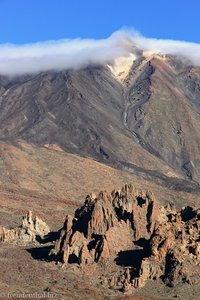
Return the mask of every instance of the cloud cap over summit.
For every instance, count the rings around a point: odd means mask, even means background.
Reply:
[[[177,55],[188,58],[194,65],[200,65],[200,45],[198,44],[180,41],[148,38],[145,37],[133,30],[121,30],[114,33],[106,39],[99,40],[91,39],[66,39],[55,41],[49,41],[32,44],[19,45],[5,44],[0,45],[0,74],[7,75],[20,75],[30,73],[37,73],[42,71],[72,69],[78,69],[86,67],[90,65],[99,65],[113,62],[116,58],[129,55],[130,52],[137,53],[136,49],[145,50],[149,50],[153,52],[158,53]]]

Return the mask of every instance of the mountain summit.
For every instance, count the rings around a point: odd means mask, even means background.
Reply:
[[[16,290],[16,282],[21,290],[33,290],[33,281],[40,291],[51,291],[72,299],[103,299],[118,296],[122,290],[125,294],[134,293],[134,299],[153,299],[156,294],[161,298],[178,297],[189,300],[199,294],[199,246],[200,162],[200,68],[192,65],[187,61],[171,55],[163,55],[147,51],[115,59],[112,63],[92,66],[77,70],[51,71],[12,77],[0,75],[0,238],[1,242],[0,253],[0,289],[5,291]],[[32,213],[27,213],[19,227],[19,216],[24,215],[28,210],[39,216],[32,220]],[[87,191],[92,191],[82,203]],[[134,185],[126,185],[130,181]]]
[[[134,173],[143,172],[155,180],[163,180],[166,184],[172,177],[176,181],[184,181],[183,187],[191,184],[193,189],[198,189],[200,178],[200,147],[199,143],[200,133],[200,106],[199,102],[200,90],[200,68],[190,65],[177,57],[144,52],[136,57],[132,55],[116,60],[114,65],[96,66],[90,67],[77,71],[45,72],[34,75],[29,75],[9,78],[4,76],[0,76],[0,139],[12,142],[21,139],[36,145],[56,144],[67,152],[77,153],[123,169],[128,169]]]

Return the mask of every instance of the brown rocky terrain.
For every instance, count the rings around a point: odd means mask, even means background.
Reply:
[[[194,210],[190,207],[185,207],[180,212],[172,211],[169,213],[167,222],[158,226],[154,231],[150,239],[150,256],[146,259],[142,261],[139,280],[139,285],[144,285],[146,280],[150,279],[154,279],[162,276],[165,283],[170,286],[174,286],[181,282],[186,282],[192,285],[199,284],[200,278],[200,210]]]
[[[127,127],[136,134],[142,147],[153,153],[172,166],[176,169],[181,169],[189,177],[198,182],[198,165],[199,145],[197,135],[199,131],[199,105],[198,101],[199,97],[199,75],[200,69],[187,64],[174,57],[170,56],[153,55],[142,59],[140,58],[136,61],[125,81],[127,87],[126,96],[127,94],[126,114],[125,119]]]
[[[126,77],[119,79],[108,66],[98,66],[76,71],[49,72],[12,78],[1,76],[0,81],[0,139],[13,143],[18,138],[37,145],[57,145],[67,152],[75,153],[87,156],[113,166],[153,180],[165,185],[188,191],[199,190],[199,123],[199,106],[198,102],[199,90],[199,69],[181,61],[178,57],[156,55],[145,56],[144,52],[133,63]]]
[[[11,77],[0,76],[0,264],[0,298],[7,298],[8,293],[53,292],[60,299],[136,299],[140,300],[169,299],[197,299],[200,293],[199,254],[200,160],[199,155],[200,121],[199,117],[200,69],[177,57],[140,53],[136,59],[119,74],[110,66],[95,66],[76,71],[46,72],[40,74]],[[124,184],[128,182],[134,182],[134,187]],[[26,211],[33,211],[34,218]],[[90,195],[82,202],[89,190]],[[67,213],[65,224],[61,225]],[[111,190],[123,186],[121,190]],[[21,224],[21,215],[25,216]]]
[[[137,241],[142,238],[148,239],[156,225],[166,219],[165,215],[160,213],[158,205],[151,192],[144,193],[140,193],[131,186],[125,185],[121,191],[113,191],[110,196],[105,192],[100,192],[98,196],[94,194],[87,196],[83,207],[77,210],[74,218],[67,214],[66,220],[59,239],[56,243],[55,248],[52,252],[52,254],[58,255],[63,263],[70,261],[72,256],[74,260],[84,266],[96,262],[103,262],[116,256],[120,251],[124,251],[132,248],[133,240]]]
[[[188,207],[184,208],[180,211],[172,210],[171,206],[165,207],[160,207],[151,192],[140,193],[131,186],[126,185],[119,191],[113,191],[110,196],[105,192],[100,192],[97,198],[94,194],[87,196],[83,207],[77,210],[74,217],[67,215],[63,228],[53,250],[49,253],[65,264],[72,263],[76,263],[80,265],[82,269],[93,273],[97,272],[97,266],[104,269],[104,273],[114,273],[116,267],[113,263],[125,265],[128,257],[131,267],[124,270],[120,270],[117,275],[104,276],[102,280],[103,285],[130,293],[136,289],[144,286],[148,280],[156,280],[162,278],[163,282],[168,285],[173,287],[181,283],[200,286],[200,211]]]
[[[131,185],[124,185],[121,190],[115,190],[110,193],[100,192],[97,197],[94,193],[87,196],[83,206],[75,211],[74,217],[67,215],[63,228],[56,233],[50,231],[49,227],[37,217],[33,218],[31,211],[23,217],[21,227],[11,229],[1,228],[0,235],[0,250],[2,278],[0,282],[0,288],[6,293],[18,292],[31,293],[51,292],[60,299],[93,299],[106,299],[115,298],[123,292],[125,296],[121,299],[133,299],[125,295],[133,295],[134,299],[155,300],[155,295],[160,299],[191,299],[191,295],[198,295],[200,287],[200,248],[200,214],[199,210],[188,207],[178,210],[170,206],[164,207],[159,205],[151,191],[141,192]]]
[[[73,214],[74,210],[79,207],[88,191],[96,193],[101,189],[105,189],[110,193],[114,187],[116,188],[123,185],[127,182],[134,182],[134,186],[139,190],[146,189],[152,190],[159,200],[161,204],[175,203],[178,208],[189,203],[195,207],[199,207],[200,203],[200,199],[197,192],[190,193],[165,187],[160,184],[155,183],[151,180],[110,167],[96,161],[73,154],[69,154],[55,146],[38,147],[26,143],[22,141],[17,141],[15,145],[8,143],[0,143],[1,152],[0,157],[0,224],[4,226],[16,226],[20,225],[21,216],[25,214],[27,210],[31,210],[37,215],[45,221],[53,228],[57,229],[62,226],[62,221],[66,214]]]

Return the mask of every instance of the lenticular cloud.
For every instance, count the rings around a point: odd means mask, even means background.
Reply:
[[[97,65],[109,63],[112,64],[116,58],[129,55],[129,53],[137,54],[137,50],[147,50],[158,53],[177,55],[188,59],[194,64],[200,66],[200,45],[198,44],[180,41],[147,38],[132,30],[122,30],[112,34],[109,38],[100,40],[90,39],[66,39],[55,41],[50,41],[32,44],[18,45],[4,44],[0,46],[0,74],[13,76],[30,73],[34,73],[51,70],[78,69],[86,67],[90,65]]]

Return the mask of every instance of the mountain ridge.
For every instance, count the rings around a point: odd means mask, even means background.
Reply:
[[[136,58],[128,57],[125,66],[126,75],[119,79],[118,75],[114,74],[109,66],[95,66],[77,71],[45,72],[35,75],[30,75],[12,78],[1,76],[0,81],[0,120],[2,125],[0,131],[0,139],[14,141],[20,139],[36,145],[56,144],[67,152],[76,153],[116,167],[127,169],[127,163],[134,173],[135,166],[144,168],[146,172],[155,170],[162,175],[186,180],[197,187],[200,179],[199,136],[199,124],[198,97],[200,89],[198,83],[200,76],[200,68],[191,66],[173,56],[164,56],[152,53],[143,53]],[[133,65],[129,64],[133,58]],[[119,72],[123,74],[123,69]]]

